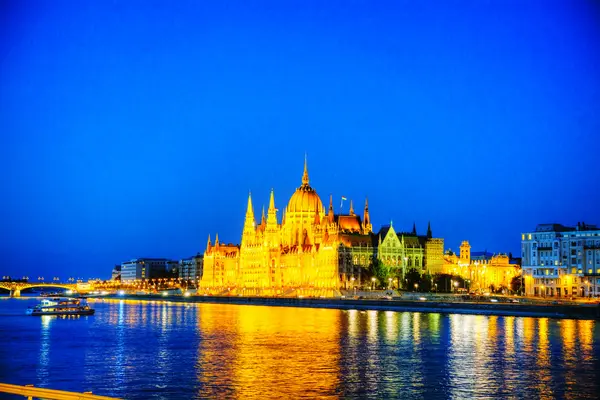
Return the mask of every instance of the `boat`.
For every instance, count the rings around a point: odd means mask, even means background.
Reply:
[[[61,315],[65,316],[78,315],[93,315],[95,311],[94,309],[90,308],[85,299],[73,298],[66,299],[60,298],[54,298],[52,299],[43,299],[41,304],[30,307],[26,310],[26,314],[34,316],[51,315]]]

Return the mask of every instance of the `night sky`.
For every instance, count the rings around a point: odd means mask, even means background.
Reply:
[[[569,1],[350,2],[146,1],[1,1],[0,8],[0,273],[13,275],[108,278],[114,265],[135,257],[184,258],[204,251],[208,233],[226,242],[240,242],[248,194],[251,190],[257,217],[274,187],[277,207],[282,210],[301,180],[304,156],[308,156],[310,182],[327,206],[332,193],[337,213],[342,195],[354,201],[355,210],[362,212],[366,195],[375,229],[392,221],[396,231],[411,231],[413,222],[423,235],[430,220],[434,236],[445,238],[445,249],[458,250],[461,240],[470,240],[474,250],[520,254],[520,233],[546,222],[600,224],[600,168],[598,163],[600,123],[600,7],[597,2]]]

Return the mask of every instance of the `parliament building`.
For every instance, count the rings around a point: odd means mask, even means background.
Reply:
[[[376,258],[389,268],[399,283],[410,262],[410,268],[418,268],[419,272],[440,272],[443,252],[443,239],[432,239],[430,230],[422,242],[408,237],[397,236],[393,242],[390,238],[390,229],[386,230],[384,236],[374,233],[366,200],[362,217],[355,213],[351,202],[348,214],[334,214],[331,195],[328,209],[324,208],[321,200],[315,189],[310,186],[307,165],[305,160],[302,182],[290,199],[279,224],[274,194],[271,190],[267,214],[262,216],[258,225],[256,221],[251,196],[249,195],[241,241],[240,245],[219,243],[218,234],[213,245],[209,236],[204,256],[204,271],[200,285],[200,291],[211,294],[248,295],[317,296],[331,296],[339,294],[339,290],[359,287],[371,279],[370,267]],[[382,250],[379,255],[378,246]]]

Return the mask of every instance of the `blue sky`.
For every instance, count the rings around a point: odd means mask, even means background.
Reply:
[[[393,220],[396,230],[410,230],[414,221],[422,234],[430,220],[434,235],[445,238],[445,247],[457,250],[461,240],[470,240],[474,250],[520,253],[520,232],[534,229],[537,223],[600,223],[600,197],[598,160],[600,121],[600,10],[597,3],[581,1],[334,2],[64,1],[1,1],[0,17],[0,254],[2,275],[108,277],[113,265],[134,257],[185,257],[204,251],[207,235],[218,232],[222,241],[239,243],[248,191],[252,190],[256,215],[274,187],[277,206],[282,210],[301,180],[304,153],[308,154],[311,183],[326,204],[331,193],[338,209],[341,195],[352,199],[360,211],[367,195],[375,229]]]

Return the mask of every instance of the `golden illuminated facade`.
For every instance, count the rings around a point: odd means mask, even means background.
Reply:
[[[509,288],[512,278],[520,274],[520,269],[518,265],[509,263],[509,257],[505,255],[494,255],[490,257],[472,257],[471,248],[468,241],[463,241],[460,247],[460,251],[459,255],[453,254],[448,254],[444,256],[444,260],[443,273],[461,276],[465,281],[469,280],[469,287],[473,289],[484,289],[493,288],[498,289],[502,287]]]
[[[252,200],[249,194],[241,245],[222,245],[216,240],[214,246],[209,239],[204,256],[204,273],[200,287],[204,292],[214,294],[268,294],[291,295],[302,294],[331,296],[340,288],[359,283],[373,256],[373,238],[368,206],[366,201],[363,219],[355,214],[351,204],[349,215],[334,215],[331,196],[329,209],[325,210],[318,193],[310,186],[306,160],[301,185],[290,198],[280,224],[278,220],[274,194],[271,190],[267,216],[263,213],[260,223],[256,224]]]

